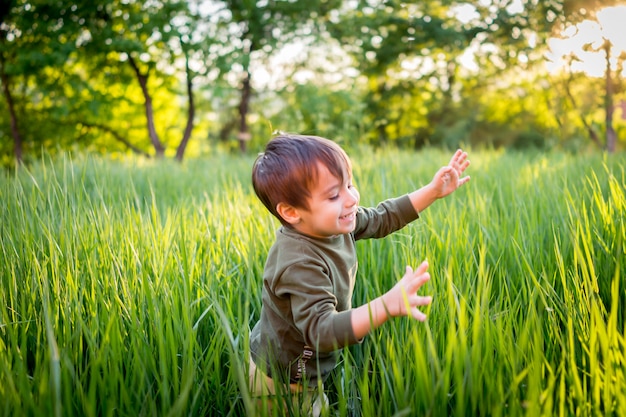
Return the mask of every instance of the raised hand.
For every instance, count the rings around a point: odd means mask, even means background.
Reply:
[[[455,152],[447,166],[440,168],[433,178],[432,184],[437,193],[437,197],[440,198],[447,196],[464,184],[470,180],[469,176],[462,177],[462,175],[466,169],[470,164],[467,153],[460,149]]]

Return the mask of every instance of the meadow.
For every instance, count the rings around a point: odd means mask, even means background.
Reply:
[[[253,157],[219,154],[179,164],[170,161],[118,160],[81,156],[46,159],[24,170],[0,173],[0,414],[6,416],[237,416],[261,414],[245,390],[249,331],[259,316],[263,264],[278,224],[256,200],[249,179]],[[404,318],[388,322],[358,345],[344,349],[343,358],[327,387],[335,416],[626,416],[626,246],[626,160],[623,155],[515,153],[491,150],[471,152],[470,184],[424,211],[419,220],[385,239],[359,242],[359,274],[353,304],[357,306],[381,294],[399,279],[405,267],[429,259],[432,278],[421,292],[434,295],[425,324]],[[358,149],[352,155],[362,205],[373,205],[385,198],[403,194],[427,183],[451,153],[435,150],[417,152]],[[287,409],[274,407],[279,416]]]

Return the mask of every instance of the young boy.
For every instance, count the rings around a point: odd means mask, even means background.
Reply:
[[[367,304],[353,309],[351,302],[357,271],[356,240],[370,238],[381,238],[400,229],[419,217],[420,213],[438,199],[447,196],[470,179],[461,176],[470,163],[465,152],[457,150],[448,165],[439,169],[429,184],[406,195],[384,201],[375,208],[359,207],[359,194],[353,184],[350,158],[335,142],[319,137],[283,134],[273,138],[255,161],[252,176],[254,190],[264,205],[282,224],[276,234],[276,240],[269,252],[264,270],[260,319],[250,334],[250,383],[253,394],[275,394],[279,383],[292,392],[312,391],[326,378],[336,365],[340,348],[360,342],[366,335],[392,317],[409,316],[422,321],[427,317],[417,308],[431,303],[431,297],[416,295],[419,289],[430,277],[426,260],[414,270],[407,265],[404,275],[392,289]]]

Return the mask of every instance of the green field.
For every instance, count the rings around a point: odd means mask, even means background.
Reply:
[[[219,155],[178,165],[168,161],[109,160],[79,157],[45,161],[25,170],[0,175],[0,416],[234,416],[258,414],[244,389],[249,330],[259,317],[262,268],[277,224],[255,198],[249,179],[253,158]],[[359,242],[360,270],[353,305],[359,305],[389,289],[404,271],[404,266],[429,259],[432,278],[422,292],[435,296],[425,323],[400,318],[387,323],[359,345],[347,348],[334,378],[327,385],[336,415],[394,416],[626,416],[626,177],[624,156],[511,153],[482,151],[470,153],[472,181],[447,199],[435,203],[414,223],[386,239]],[[353,154],[356,183],[365,206],[414,189],[428,182],[438,167],[448,162],[450,152],[363,151]]]

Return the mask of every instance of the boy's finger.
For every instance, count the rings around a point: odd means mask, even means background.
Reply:
[[[429,267],[429,264],[427,260],[425,260],[415,269],[414,274],[417,275],[421,274],[427,271]]]
[[[417,296],[416,302],[416,306],[423,306],[430,305],[432,301],[432,296]]]
[[[426,320],[427,316],[422,312],[418,309],[414,308],[412,312],[412,316],[416,319],[423,322],[424,321]]]
[[[405,272],[400,281],[405,283],[405,284],[411,281],[411,280],[414,275],[414,271],[411,267],[407,266]]]
[[[406,289],[408,293],[413,294],[417,292],[421,286],[425,283],[430,279],[430,274],[427,272],[422,273],[424,274],[414,275],[412,280],[409,281],[406,285]]]
[[[461,149],[458,149],[453,155],[451,159],[450,164],[453,164],[457,162],[460,157],[461,157],[463,153]]]

